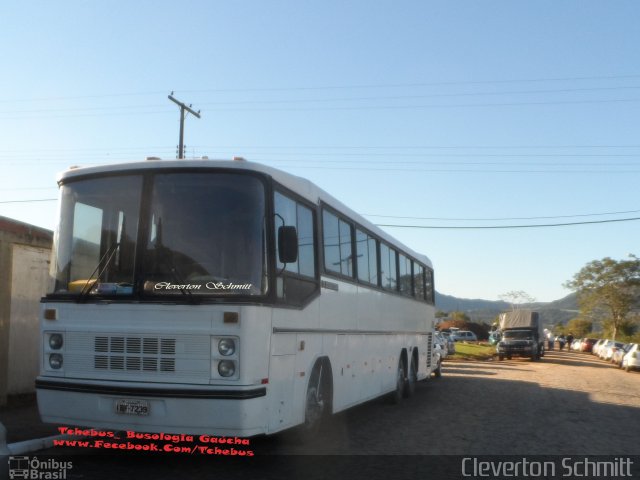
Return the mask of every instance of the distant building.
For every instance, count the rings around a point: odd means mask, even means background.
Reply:
[[[46,292],[47,288],[49,265],[53,234],[48,230],[5,217],[0,216],[0,405],[5,405],[9,395],[35,392],[34,382],[38,372],[39,324],[39,300]]]

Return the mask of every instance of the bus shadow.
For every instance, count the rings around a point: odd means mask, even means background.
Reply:
[[[499,373],[495,371],[484,370],[478,369],[463,369],[447,367],[443,367],[443,375],[451,374],[468,375],[496,375]]]
[[[415,395],[398,406],[375,400],[350,409],[331,418],[325,430],[315,438],[302,444],[289,431],[272,437],[265,437],[258,449],[264,448],[266,453],[318,454],[341,455],[348,454],[387,455],[391,454],[434,455],[542,455],[547,454],[632,455],[636,449],[635,435],[628,426],[634,423],[639,411],[637,407],[591,401],[589,393],[547,386],[532,382],[503,380],[486,371],[476,373],[466,370],[460,375],[445,376],[419,383]],[[436,435],[437,441],[427,442],[424,435],[432,435],[441,428],[443,435]],[[542,426],[546,424],[552,425],[552,433]],[[580,424],[579,433],[575,429]]]

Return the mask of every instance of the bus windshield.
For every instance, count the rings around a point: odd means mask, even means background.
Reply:
[[[143,175],[123,175],[74,181],[63,186],[60,223],[57,234],[53,272],[55,280],[53,293],[86,296],[138,295],[144,297],[171,295],[189,297],[207,295],[217,296],[262,295],[266,293],[265,191],[262,182],[256,177],[244,174],[188,172],[184,173],[155,173],[146,183]]]

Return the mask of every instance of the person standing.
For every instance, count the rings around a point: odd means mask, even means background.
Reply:
[[[573,342],[574,338],[574,337],[571,332],[567,335],[566,339],[567,341],[567,351],[571,351],[571,346]]]
[[[547,336],[548,350],[551,351],[554,349],[554,337],[552,332],[547,332]]]
[[[562,351],[564,347],[566,341],[564,335],[560,335],[557,339],[559,344],[559,350]]]

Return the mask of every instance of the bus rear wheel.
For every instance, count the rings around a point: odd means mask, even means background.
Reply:
[[[442,376],[442,360],[439,358],[438,360],[437,367],[434,371],[433,373],[434,373],[435,378],[441,378]]]
[[[396,404],[396,405],[401,403],[403,398],[405,385],[405,372],[402,357],[400,357],[396,373],[396,387],[391,397],[392,403]]]
[[[405,384],[403,394],[404,398],[408,398],[414,394],[416,388],[417,378],[417,366],[414,357],[410,362],[409,370],[407,378]]]

